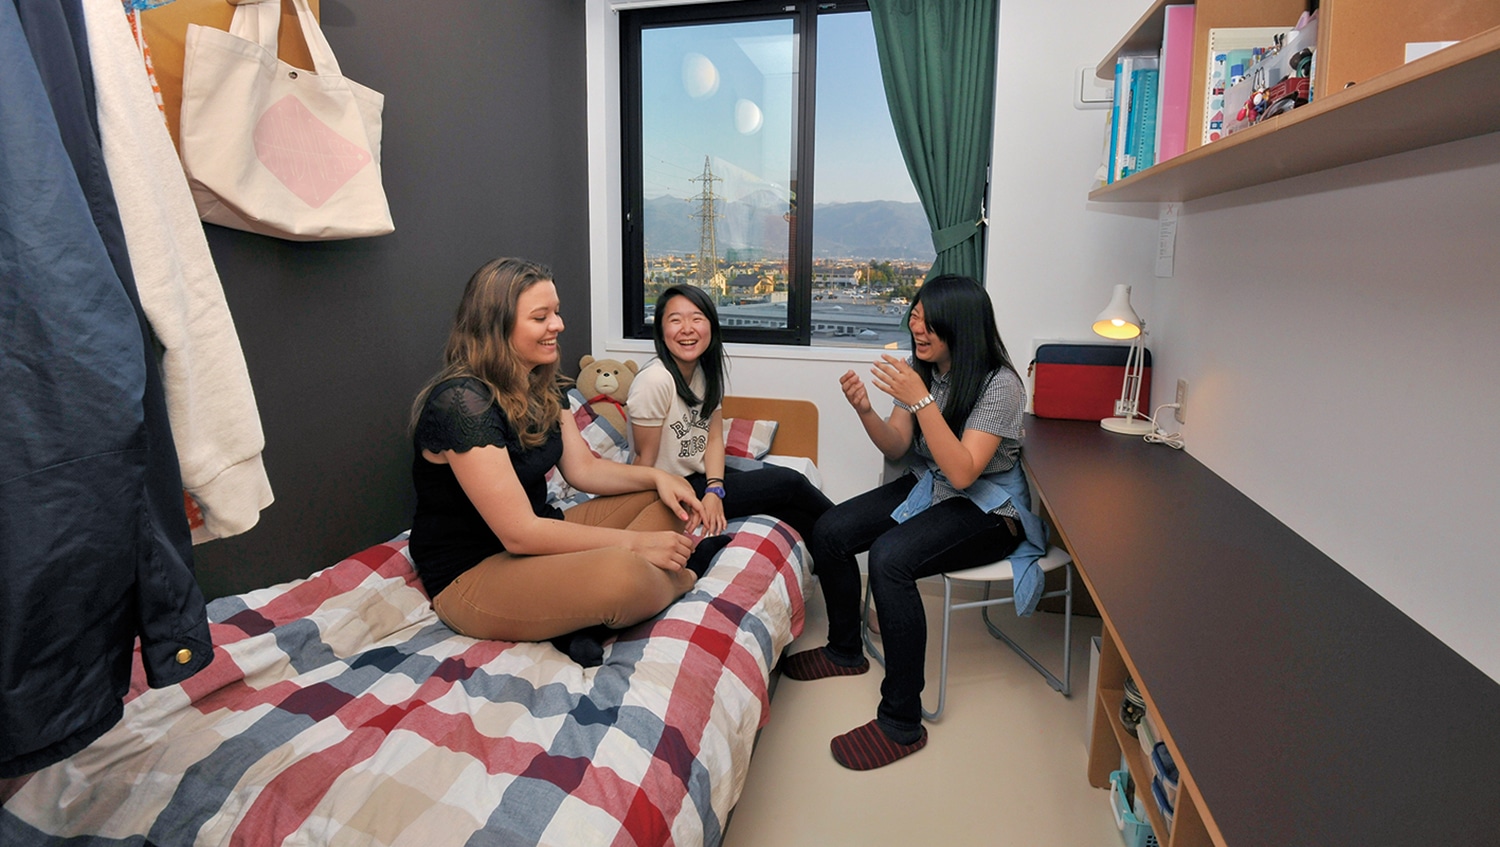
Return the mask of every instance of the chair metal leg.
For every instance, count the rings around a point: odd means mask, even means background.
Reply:
[[[871,589],[867,578],[865,587],[863,603],[861,609],[861,637],[866,650],[881,668],[885,666],[885,661],[882,653],[873,643],[869,626],[869,617],[871,606]]]
[[[948,673],[952,602],[952,580],[944,576],[944,593],[941,652],[937,708],[929,713],[924,707],[921,711],[924,718],[930,722],[936,722],[940,719],[945,707],[946,685]]]
[[[1047,593],[1042,597],[1065,596],[1065,617],[1063,671],[1061,679],[1046,668],[1016,642],[1002,631],[989,617],[989,607],[982,608],[982,616],[985,624],[991,635],[1003,641],[1046,679],[1052,688],[1067,697],[1071,695],[1071,639],[1072,605],[1072,563],[1064,566],[1066,570],[1066,588],[1062,591]]]
[[[1063,685],[1061,692],[1065,697],[1069,697],[1071,693],[1071,634],[1073,595],[1073,567],[1071,562],[1064,566],[1066,590],[1065,601],[1064,655],[1063,670]]]

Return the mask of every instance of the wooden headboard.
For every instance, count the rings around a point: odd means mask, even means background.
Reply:
[[[737,396],[724,396],[721,412],[725,418],[778,421],[779,425],[771,447],[772,454],[805,457],[816,463],[818,444],[818,409],[811,401]]]

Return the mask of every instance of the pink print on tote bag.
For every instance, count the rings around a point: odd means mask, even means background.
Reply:
[[[256,156],[277,179],[312,208],[319,208],[357,173],[371,161],[370,153],[348,141],[319,119],[293,95],[289,94],[268,108],[257,123],[253,135]]]
[[[186,43],[181,124],[181,154],[201,219],[207,222],[289,240],[332,240],[388,234],[394,229],[380,176],[381,94],[344,77],[305,0],[292,0],[315,67],[309,72],[277,60],[281,0],[243,1],[236,8],[229,32],[190,24]]]

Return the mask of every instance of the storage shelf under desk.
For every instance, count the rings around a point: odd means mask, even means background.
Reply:
[[[1123,701],[1123,689],[1101,689],[1098,693],[1099,701],[1098,705],[1109,724],[1118,745],[1123,753],[1128,769],[1138,786],[1142,785],[1149,786],[1152,769],[1135,737],[1130,735],[1118,717]],[[1149,790],[1140,791],[1145,802],[1140,804],[1144,809],[1160,842],[1165,843],[1168,830],[1163,816],[1149,796]]]
[[[1154,770],[1139,743],[1138,737],[1130,735],[1119,717],[1124,694],[1120,688],[1099,688],[1095,721],[1108,725],[1116,746],[1105,749],[1090,748],[1090,774],[1101,768],[1104,761],[1117,761],[1122,753],[1127,767],[1137,785],[1149,786]],[[1143,792],[1143,806],[1161,847],[1209,847],[1215,843],[1203,820],[1203,816],[1196,790],[1190,787],[1190,779],[1185,771],[1181,773],[1173,826],[1169,832],[1164,816],[1149,796],[1149,788]],[[1095,735],[1094,744],[1099,744],[1099,736]]]

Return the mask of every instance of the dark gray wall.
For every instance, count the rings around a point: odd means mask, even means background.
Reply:
[[[246,357],[266,436],[264,459],[276,499],[249,533],[197,546],[198,578],[209,598],[307,575],[408,528],[413,502],[406,423],[414,393],[438,367],[441,347],[464,283],[478,266],[497,255],[520,255],[552,266],[569,326],[563,337],[563,364],[571,373],[589,345],[584,13],[582,0],[432,0],[422,3],[321,0],[322,25],[346,75],[385,94],[382,168],[396,229],[390,236],[341,242],[293,243],[207,225],[210,244]]]

